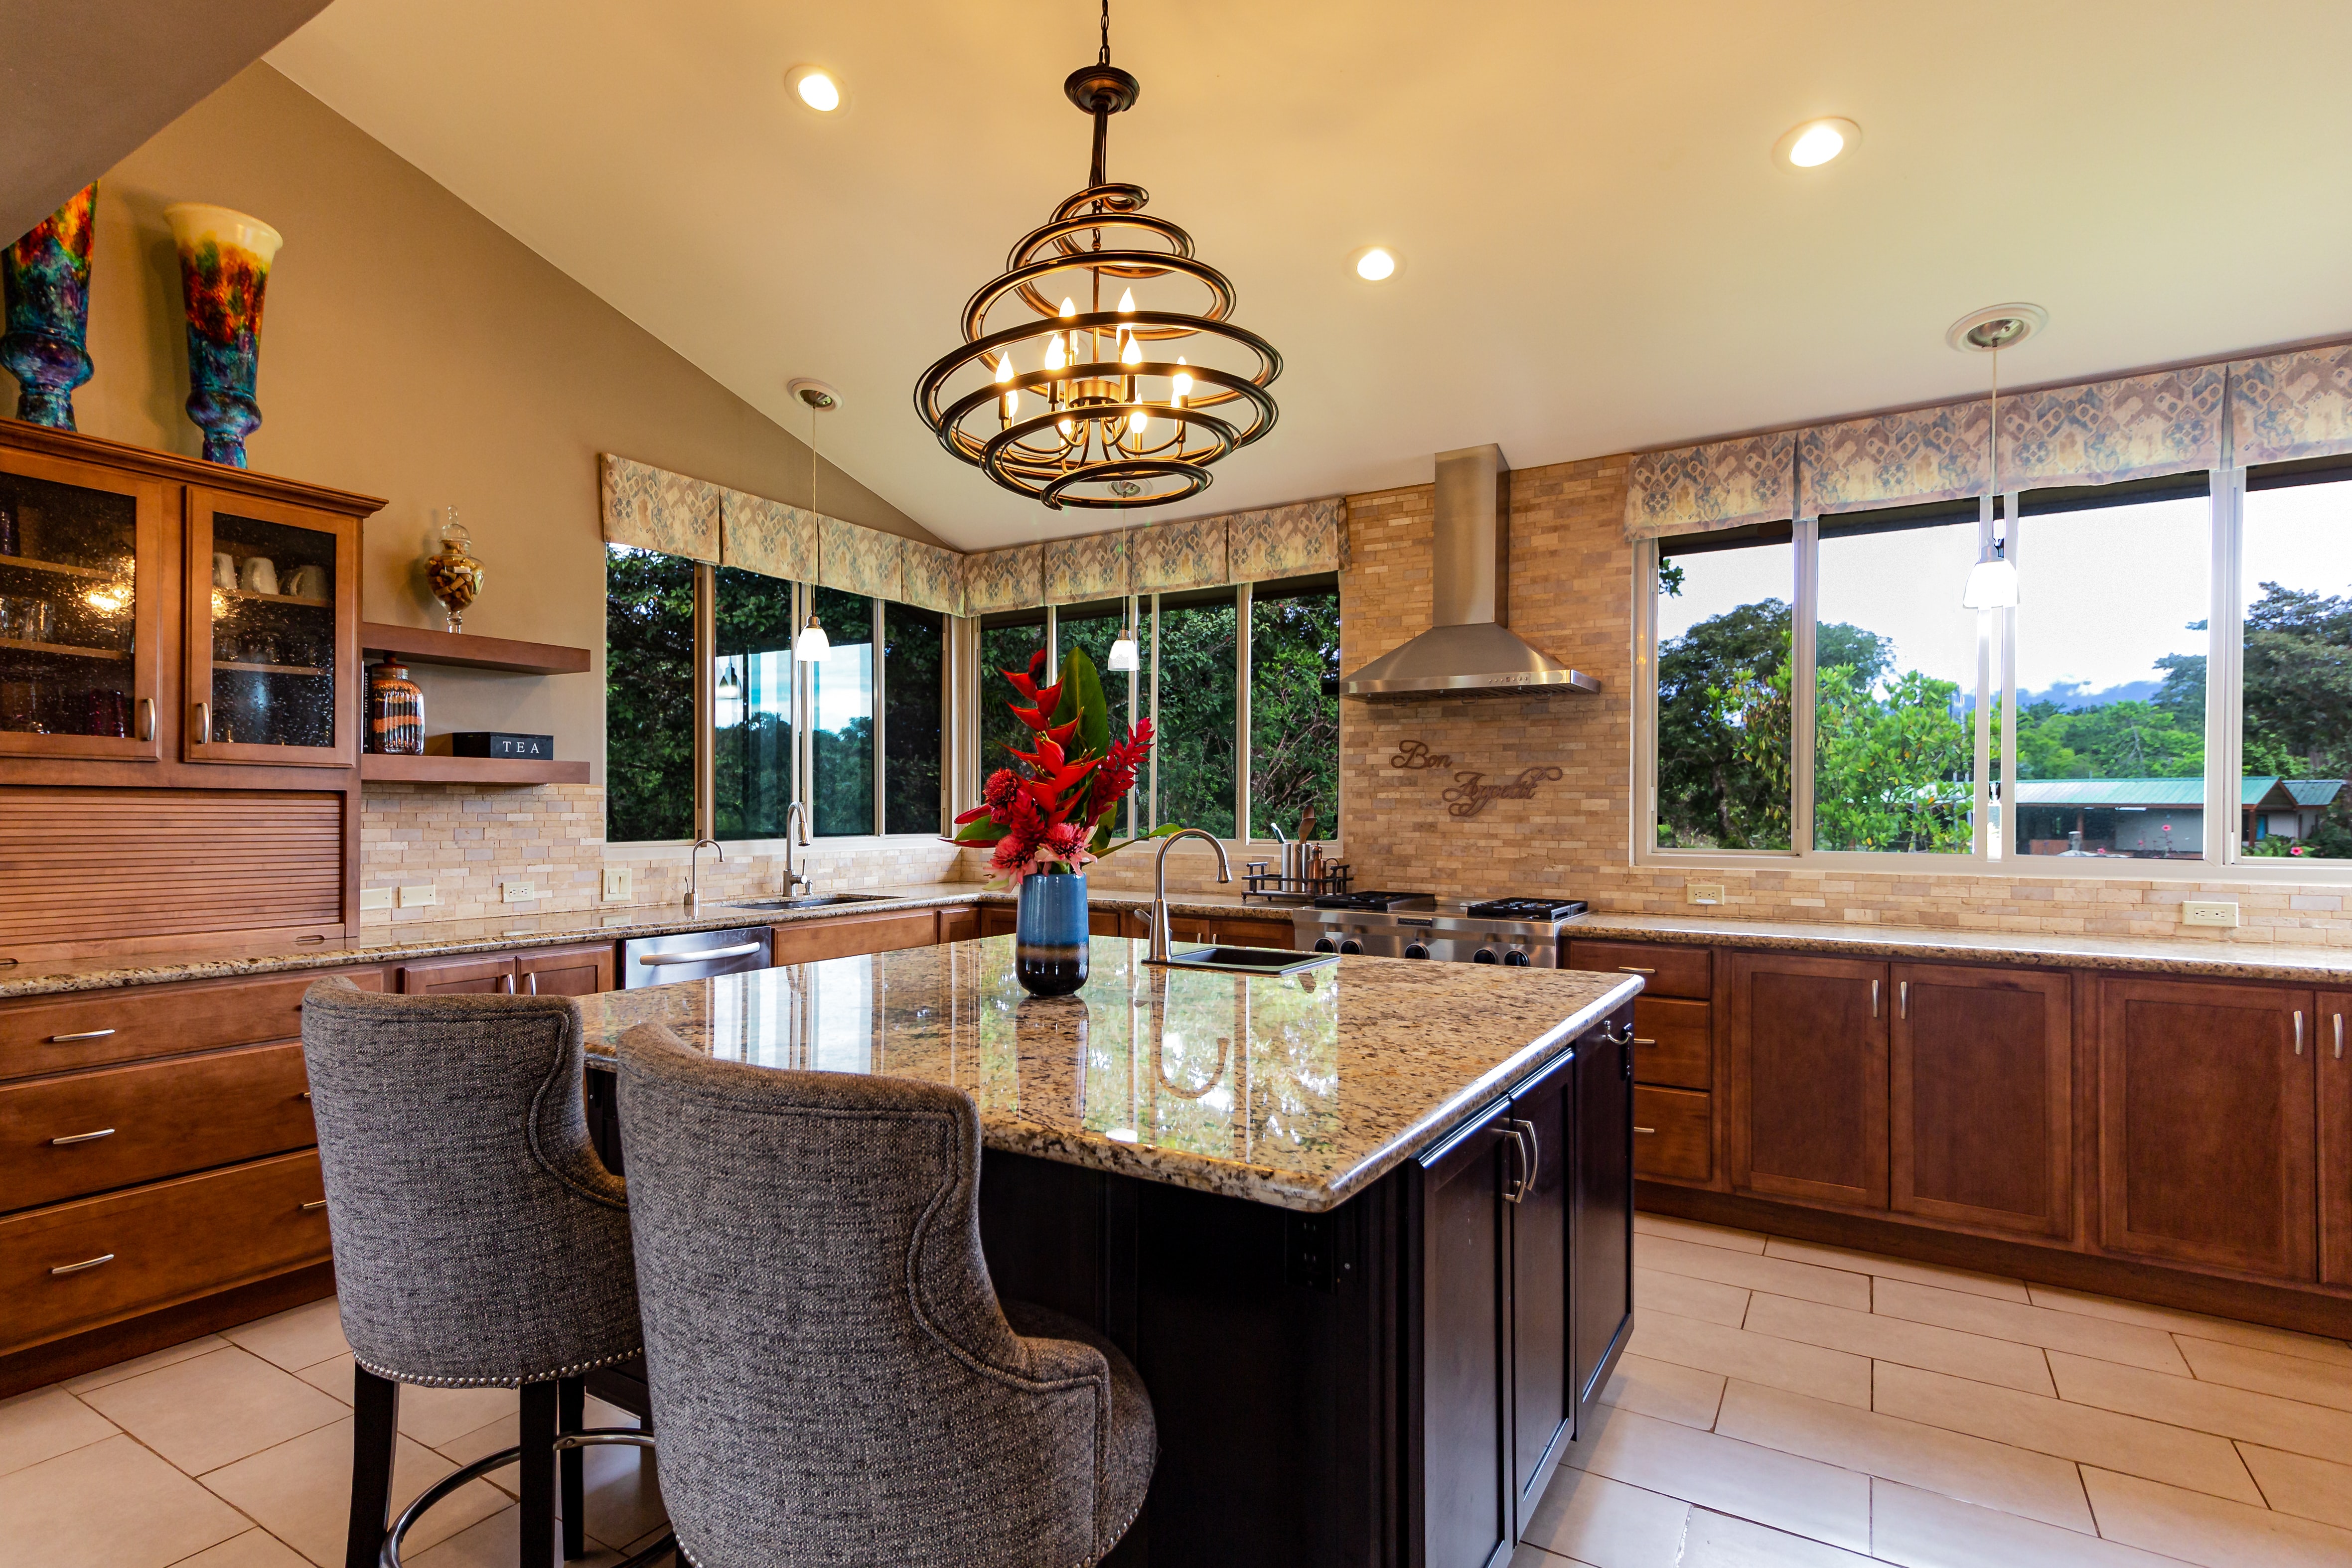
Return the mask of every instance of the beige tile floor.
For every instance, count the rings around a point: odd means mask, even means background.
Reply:
[[[2352,1343],[1745,1232],[1644,1215],[1636,1218],[1637,1331],[1606,1393],[1598,1430],[1550,1488],[1512,1568],[1858,1568],[1886,1563],[1911,1568],[2313,1568],[2352,1564]]]
[[[1635,1246],[1640,1328],[1605,1396],[1600,1428],[1552,1487],[1512,1568],[2134,1568],[2352,1567],[2352,1344],[1754,1234],[1642,1215]],[[341,1560],[350,1466],[350,1361],[331,1301],[323,1301],[0,1403],[0,1568],[333,1568]],[[394,1490],[403,1503],[451,1469],[514,1441],[515,1396],[508,1391],[404,1389]],[[511,1568],[518,1522],[510,1467],[442,1504],[411,1538],[415,1568]],[[658,1533],[664,1515],[650,1461],[632,1448],[591,1450],[585,1523],[596,1564],[607,1568]],[[621,1412],[591,1404],[592,1424],[633,1425]]]
[[[332,1301],[323,1301],[0,1403],[0,1568],[337,1568],[342,1562],[352,1453],[351,1361]],[[404,1388],[394,1478],[396,1507],[460,1466],[515,1442],[518,1409],[513,1391]],[[427,1514],[409,1539],[410,1568],[514,1568],[518,1542],[517,1470],[511,1466],[469,1484]],[[665,1518],[651,1463],[638,1449],[591,1448],[585,1458],[588,1568],[609,1568],[660,1533]],[[592,1399],[590,1425],[635,1427],[634,1418]]]

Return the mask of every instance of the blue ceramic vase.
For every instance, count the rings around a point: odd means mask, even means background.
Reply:
[[[73,391],[91,377],[93,366],[86,350],[92,223],[97,185],[95,182],[0,254],[0,294],[5,296],[5,330],[0,337],[0,362],[19,382],[17,419],[66,430],[75,429],[71,402]]]
[[[1020,985],[1032,994],[1044,997],[1067,995],[1085,984],[1088,971],[1089,936],[1087,879],[1083,873],[1041,874],[1024,876],[1019,887],[1015,935],[1015,973]]]

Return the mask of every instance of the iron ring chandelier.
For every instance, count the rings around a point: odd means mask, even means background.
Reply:
[[[1211,465],[1272,430],[1278,410],[1266,387],[1281,373],[1281,355],[1261,337],[1231,322],[1236,295],[1227,277],[1195,256],[1192,238],[1176,224],[1143,212],[1150,196],[1141,186],[1106,179],[1108,117],[1132,107],[1140,90],[1135,77],[1109,63],[1107,0],[1099,59],[1066,78],[1065,93],[1094,120],[1091,180],[1013,248],[1005,273],[977,290],[962,311],[963,345],[929,366],[914,389],[917,411],[948,451],[1003,486],[1056,509],[1144,507],[1182,500],[1208,487]],[[1192,310],[1138,307],[1137,284],[1184,290]],[[1105,308],[1105,280],[1121,290],[1117,303]],[[1000,306],[1014,324],[991,328]]]

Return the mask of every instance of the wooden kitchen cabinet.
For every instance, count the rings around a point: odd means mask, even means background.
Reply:
[[[2321,992],[2316,999],[2319,1026],[2316,1044],[2319,1083],[2319,1145],[2317,1161],[2319,1185],[2320,1276],[2326,1284],[2352,1287],[2352,992]]]
[[[1636,998],[1633,1020],[1636,1082],[1700,1091],[1712,1088],[1711,1008],[1707,1002],[1655,998],[1645,994]]]
[[[1896,965],[1889,975],[1895,993],[1889,1060],[1889,1155],[1892,1209],[1965,1224],[2063,1237],[2073,1230],[2071,981],[2063,975],[2034,970]]]
[[[1713,1131],[1710,1094],[1637,1083],[1634,1092],[1634,1167],[1637,1176],[1695,1184],[1707,1184],[1713,1176]]]
[[[1624,942],[1579,938],[1569,941],[1567,967],[1591,971],[1637,975],[1644,980],[1644,997],[1706,1000],[1713,994],[1713,967],[1711,952],[1704,947],[1641,942]]]
[[[926,909],[878,915],[834,916],[780,925],[772,927],[772,965],[784,966],[934,945],[939,939],[938,910]]]
[[[2109,1250],[2303,1281],[2316,1279],[2319,1041],[2323,1039],[2313,992],[2295,988],[2112,977],[2099,983],[2101,1242]]]
[[[395,967],[397,988],[403,994],[464,994],[587,995],[615,988],[614,946],[608,942],[527,949],[514,953],[464,956],[412,961]]]
[[[190,707],[184,718],[182,754],[188,762],[349,768],[358,757],[358,519],[312,507],[192,486],[186,492],[185,689]],[[216,575],[235,575],[238,586],[223,586]]]
[[[1759,1196],[1806,1198],[1884,1208],[1888,1203],[1888,966],[1879,963],[1761,953],[1732,953],[1724,965],[1726,1164],[1733,1190]]]

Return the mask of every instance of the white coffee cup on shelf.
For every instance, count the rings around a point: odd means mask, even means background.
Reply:
[[[269,559],[257,556],[247,558],[241,564],[238,585],[242,591],[274,595],[280,591],[275,566]]]
[[[236,589],[238,585],[236,563],[234,556],[224,552],[217,552],[213,555],[213,586],[225,589]]]
[[[284,587],[284,592],[291,597],[323,601],[328,595],[328,585],[325,569],[313,563],[295,568]]]

